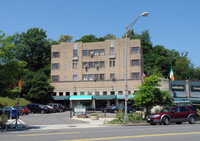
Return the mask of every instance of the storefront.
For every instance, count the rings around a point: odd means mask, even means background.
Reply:
[[[66,109],[68,109],[70,104],[69,101],[69,96],[53,96],[54,103],[59,103],[63,105]]]
[[[77,106],[83,105],[81,106],[86,106],[86,109],[92,109],[94,107],[93,104],[92,95],[79,95],[75,96],[70,96],[69,101],[70,99],[70,108],[74,108],[72,107]]]

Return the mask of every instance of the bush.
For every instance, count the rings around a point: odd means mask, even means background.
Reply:
[[[142,121],[143,120],[141,115],[136,113],[136,112],[133,113],[128,115],[129,119],[129,121]]]
[[[6,127],[6,123],[8,119],[7,115],[2,114],[4,115],[0,115],[0,125],[4,130]]]
[[[100,116],[96,113],[93,113],[89,116]]]
[[[125,119],[125,115],[123,109],[119,109],[119,110],[116,116],[118,121],[120,122],[118,123],[125,123],[126,122]]]

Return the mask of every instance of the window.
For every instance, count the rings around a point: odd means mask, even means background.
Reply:
[[[95,81],[98,80],[98,74],[94,74],[94,79]]]
[[[123,95],[123,91],[118,91],[118,95]]]
[[[73,49],[73,56],[77,56],[77,49]]]
[[[78,62],[73,62],[73,66],[72,64],[73,68],[74,69],[78,69]]]
[[[104,61],[100,61],[100,66],[101,68],[104,67]]]
[[[132,73],[132,79],[137,80],[139,79],[139,73]]]
[[[92,95],[92,92],[88,92],[88,95]]]
[[[104,55],[104,49],[100,49],[100,55]]]
[[[87,50],[83,50],[83,56],[87,56],[88,51]]]
[[[89,74],[89,80],[93,80],[93,74]]]
[[[54,91],[53,96],[57,96],[57,93],[55,92]]]
[[[109,60],[109,66],[111,67],[115,67],[115,60],[111,60],[110,62]]]
[[[100,80],[104,80],[104,74],[100,74]]]
[[[57,63],[53,63],[52,66],[53,71],[54,70],[58,70],[59,68],[59,64]]]
[[[59,76],[58,75],[54,75],[53,77],[52,75],[52,81],[55,82],[59,81]]]
[[[80,92],[80,95],[84,95],[84,92]]]
[[[139,60],[132,60],[132,66],[139,66]]]
[[[132,47],[132,54],[140,53],[139,52],[139,47]]]
[[[94,50],[94,54],[95,56],[99,55],[99,50],[97,49]]]
[[[53,52],[53,58],[59,58],[59,52]]]
[[[110,54],[112,54],[113,56],[114,52],[114,47],[110,47]]]
[[[94,62],[94,67],[98,66],[99,64],[99,62]]]
[[[73,81],[77,81],[77,75],[73,75]]]
[[[94,54],[93,50],[89,50],[89,56],[95,55]]]
[[[99,91],[95,91],[95,95],[99,95]]]
[[[69,96],[70,94],[70,92],[66,92],[66,96]]]
[[[73,95],[77,95],[77,92],[73,92]]]
[[[190,111],[188,109],[184,107],[180,107],[180,112],[185,112]]]
[[[114,80],[115,79],[115,75],[113,74],[114,73],[110,74],[110,80]]]
[[[107,95],[107,91],[103,91],[103,95]]]
[[[110,94],[111,95],[115,95],[115,91],[111,91]]]
[[[59,96],[63,96],[63,92],[59,92]]]
[[[83,62],[83,69],[84,67],[85,66],[89,63],[86,62]]]
[[[87,75],[85,73],[83,76],[83,80],[86,81],[88,80]]]
[[[89,62],[89,68],[93,68],[93,62]]]

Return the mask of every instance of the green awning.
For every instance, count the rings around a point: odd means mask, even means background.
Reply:
[[[189,103],[190,102],[189,99],[185,98],[174,98],[174,103]]]
[[[53,99],[56,100],[69,100],[69,96],[53,96]]]
[[[92,95],[78,95],[76,96],[70,96],[69,100],[92,100]]]
[[[95,95],[94,94],[93,99],[98,100],[112,100],[116,99],[116,96],[114,95]]]
[[[124,100],[125,99],[125,95],[117,95],[117,99],[118,99],[121,100],[119,99]],[[134,98],[136,96],[134,95],[128,95],[128,99]]]

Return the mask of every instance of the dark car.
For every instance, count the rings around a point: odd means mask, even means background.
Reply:
[[[18,110],[18,114],[21,115],[23,115],[24,114],[22,110],[22,106],[19,106]],[[17,106],[12,107],[16,109],[17,109]]]
[[[173,122],[177,124],[181,124],[183,122],[189,122],[191,124],[195,124],[198,119],[199,121],[199,114],[195,107],[187,105],[183,105],[185,106],[174,106],[163,109],[162,112],[148,115],[146,118],[146,121],[152,125],[155,125],[157,123],[163,123],[164,125],[168,125],[168,124]]]
[[[38,104],[34,103],[30,103],[32,104],[27,104],[27,108],[28,108],[30,113],[50,113],[50,112],[49,108],[43,105]]]
[[[54,111],[59,112],[64,112],[65,110],[64,106],[58,103],[49,103],[48,105],[53,107],[54,109]]]
[[[124,112],[125,110],[125,106],[112,106],[109,110],[108,108],[108,112],[112,113],[116,113],[120,111],[118,110],[122,109]],[[131,108],[127,107],[127,113],[134,112],[135,110]]]
[[[109,112],[110,108],[114,107],[112,106],[107,106],[109,107],[103,108],[100,110],[103,112]]]
[[[0,115],[4,114],[3,113],[2,109],[0,109]]]
[[[27,107],[23,106],[19,106],[19,111],[20,115],[24,115],[24,114],[28,115],[29,113],[29,109]],[[17,106],[13,107],[17,109]]]

